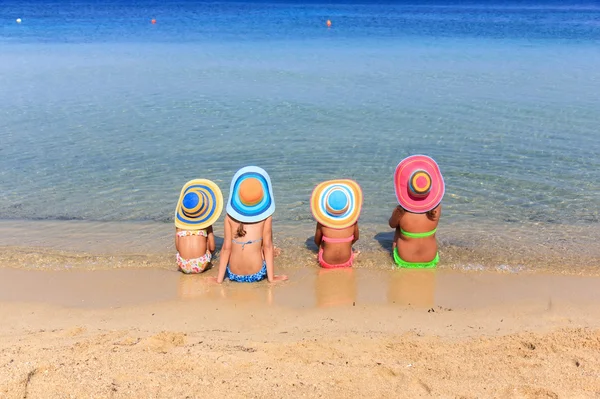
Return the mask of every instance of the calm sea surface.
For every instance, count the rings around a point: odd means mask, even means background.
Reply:
[[[0,218],[4,229],[0,245],[32,245],[38,241],[9,228],[27,225],[31,230],[46,222],[75,242],[84,222],[109,224],[116,232],[136,223],[157,232],[149,239],[172,247],[172,215],[182,184],[199,176],[217,181],[227,198],[231,176],[241,167],[252,163],[266,169],[273,180],[281,239],[290,238],[288,248],[301,247],[313,227],[308,201],[313,186],[324,179],[347,177],[357,180],[364,189],[363,249],[387,247],[387,218],[396,203],[391,176],[399,160],[414,153],[428,154],[438,161],[446,182],[440,241],[448,256],[467,269],[471,250],[483,250],[477,263],[501,267],[549,260],[560,265],[572,259],[600,268],[600,62],[600,7],[573,3],[566,5],[409,6],[404,4],[360,5],[152,2],[127,5],[117,2],[48,3],[11,0],[0,2]],[[134,239],[118,251],[142,251]],[[49,246],[62,247],[50,234],[43,234]],[[501,259],[506,250],[518,258]]]

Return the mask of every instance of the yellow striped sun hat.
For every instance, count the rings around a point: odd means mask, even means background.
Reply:
[[[206,179],[195,179],[185,183],[181,191],[175,212],[175,224],[178,228],[190,230],[197,230],[204,229],[214,224],[219,217],[223,209],[224,203],[222,193],[216,183]]]

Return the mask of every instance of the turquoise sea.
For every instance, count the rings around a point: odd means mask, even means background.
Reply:
[[[0,262],[36,267],[72,264],[61,251],[119,256],[133,264],[141,253],[151,265],[172,261],[172,216],[181,186],[189,179],[203,177],[217,181],[227,198],[231,176],[241,167],[252,163],[267,169],[275,186],[275,239],[290,255],[281,259],[290,267],[306,263],[297,259],[310,254],[305,243],[314,227],[308,204],[311,189],[323,179],[354,178],[364,189],[365,202],[360,221],[364,267],[390,267],[386,252],[392,237],[386,222],[395,204],[392,175],[399,160],[414,153],[428,154],[438,161],[447,185],[439,236],[443,266],[462,269],[600,271],[600,7],[591,3],[495,3],[456,5],[448,3],[308,4],[169,1],[161,2],[50,2],[9,0],[0,3],[0,247]],[[46,248],[41,260],[32,261],[30,253]]]

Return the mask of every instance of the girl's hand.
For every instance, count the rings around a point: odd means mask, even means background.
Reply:
[[[285,275],[276,275],[272,278],[274,279],[270,282],[275,282],[284,281],[288,280],[288,277]]]
[[[207,280],[212,283],[216,283],[219,284],[221,283],[219,282],[217,277],[214,277],[210,276],[212,277],[207,277]]]

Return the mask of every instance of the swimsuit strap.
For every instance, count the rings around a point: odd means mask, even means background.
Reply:
[[[242,245],[242,250],[243,250],[246,244],[251,244],[253,243],[262,241],[262,238],[258,238],[260,239],[245,241],[245,242],[234,240],[236,239],[232,239],[232,243],[238,244]]]
[[[330,238],[323,235],[322,239],[324,242],[333,243],[343,243],[350,242],[354,240],[354,235],[349,236],[351,237],[343,238]]]
[[[418,233],[414,233],[408,232],[402,229],[400,229],[401,233],[402,234],[407,237],[412,238],[421,238],[428,237],[436,233],[437,228],[434,229],[428,232]]]
[[[185,230],[179,231],[175,234],[179,237],[192,236],[200,236],[207,237],[207,233],[206,230],[202,229],[203,230]]]

